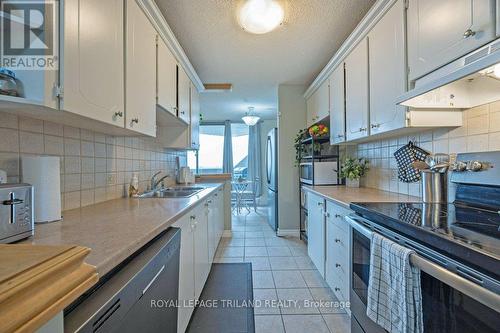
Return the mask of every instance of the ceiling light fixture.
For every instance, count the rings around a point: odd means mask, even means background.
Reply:
[[[256,115],[254,111],[256,109],[253,107],[249,107],[249,111],[242,119],[246,125],[251,126],[253,126],[257,124],[260,119],[260,117]]]
[[[245,4],[241,7],[239,15],[239,22],[243,29],[254,34],[262,34],[270,32],[282,23],[284,18],[284,8],[275,0],[247,0]]]

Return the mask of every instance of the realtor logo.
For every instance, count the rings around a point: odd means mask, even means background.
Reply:
[[[57,45],[56,41],[57,29],[56,20],[57,2],[53,0],[0,0],[1,4],[0,12],[1,26],[1,42],[0,67],[5,67],[14,70],[57,70]]]

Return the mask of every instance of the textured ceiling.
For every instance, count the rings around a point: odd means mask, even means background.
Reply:
[[[278,84],[309,84],[324,66],[373,4],[375,0],[285,0],[285,23],[269,34],[255,35],[243,31],[237,21],[237,10],[242,1],[236,0],[155,0],[201,79],[204,83],[233,83],[232,92],[216,93],[203,93],[201,99],[202,114],[206,120],[241,119],[249,106],[254,106],[258,114],[265,118],[274,118],[276,114]]]

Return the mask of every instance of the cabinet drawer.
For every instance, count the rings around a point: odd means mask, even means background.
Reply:
[[[348,224],[345,220],[346,216],[352,213],[352,211],[330,202],[327,202],[327,212],[329,216],[329,219],[339,228],[347,232],[348,232],[349,229]]]
[[[340,274],[333,272],[327,279],[327,283],[338,299],[340,301],[347,301],[348,299],[347,295],[349,291],[348,288],[347,277],[346,277],[341,274]]]

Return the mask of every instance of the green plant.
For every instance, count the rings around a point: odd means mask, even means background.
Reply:
[[[340,173],[341,178],[346,178],[351,180],[355,180],[359,179],[364,176],[366,172],[369,168],[368,167],[368,161],[364,159],[360,159],[348,157],[346,157],[342,163],[341,168],[341,175]]]
[[[298,131],[294,140],[294,146],[296,151],[295,158],[295,166],[298,166],[304,153],[306,153],[306,149],[304,144],[302,142],[306,137],[307,139],[307,133],[308,129],[306,128],[307,129],[302,129]]]

